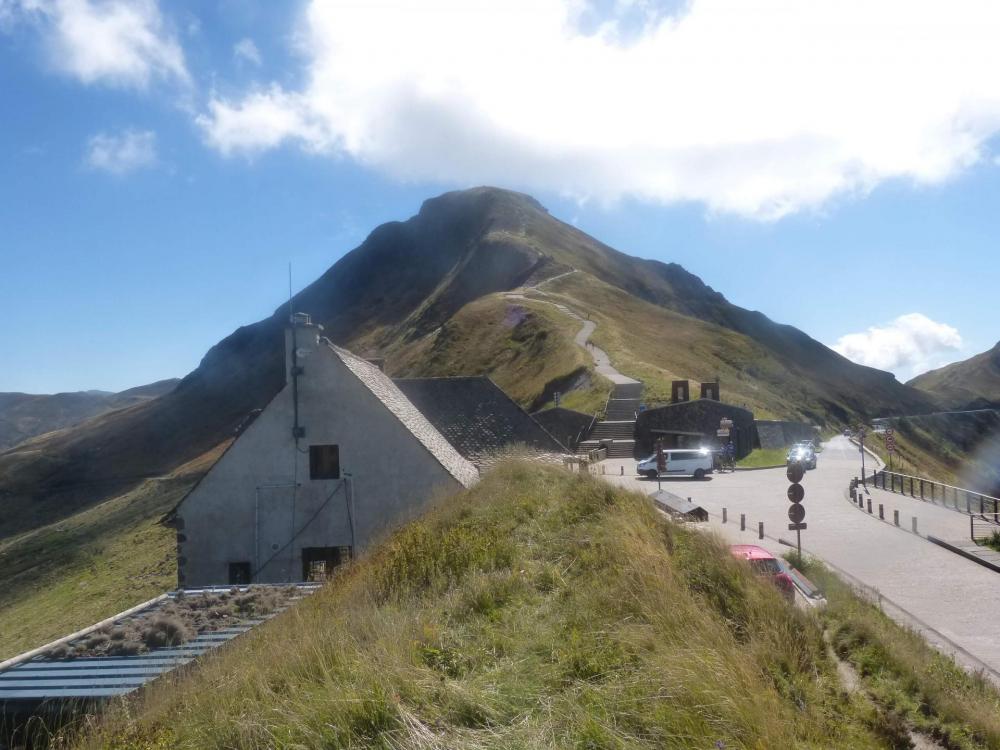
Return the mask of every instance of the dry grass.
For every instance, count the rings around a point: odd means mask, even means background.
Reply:
[[[423,520],[409,525],[324,589],[190,674],[157,682],[140,702],[123,702],[68,745],[96,748],[347,748],[871,748],[883,746],[872,727],[873,709],[841,692],[815,618],[784,604],[773,588],[757,580],[713,538],[670,525],[651,509],[646,499],[564,471],[508,461],[473,490],[455,498]]]

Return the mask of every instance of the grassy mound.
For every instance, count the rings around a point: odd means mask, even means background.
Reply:
[[[410,524],[315,595],[196,669],[153,686],[141,701],[116,704],[83,736],[63,740],[69,746],[129,748],[389,747],[393,748],[564,747],[597,748],[861,748],[885,746],[874,727],[877,715],[865,699],[842,692],[815,616],[785,605],[775,590],[754,578],[713,538],[666,523],[642,496],[618,490],[589,477],[513,461],[499,466],[476,488],[451,499],[421,521]]]

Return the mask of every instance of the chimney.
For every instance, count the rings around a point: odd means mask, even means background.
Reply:
[[[688,380],[677,380],[672,381],[671,394],[671,403],[674,404],[688,401],[690,399],[689,390],[689,384]]]
[[[300,375],[304,373],[309,357],[316,352],[323,326],[312,324],[310,315],[305,313],[295,313],[285,331],[285,349],[286,383],[290,383],[294,375]]]
[[[710,382],[701,382],[701,398],[717,401],[721,401],[719,381],[714,381]]]

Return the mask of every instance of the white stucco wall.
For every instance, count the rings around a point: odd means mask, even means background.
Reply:
[[[454,492],[462,486],[346,366],[328,346],[315,340],[314,329],[300,329],[298,347],[306,356],[299,361],[304,371],[299,378],[299,424],[306,430],[297,447],[292,437],[293,400],[291,383],[278,394],[187,497],[177,510],[180,585],[190,587],[228,582],[229,562],[249,562],[253,570],[262,565],[254,581],[274,583],[301,579],[303,547],[353,546],[360,552],[394,526],[419,514],[436,493]],[[342,476],[350,473],[353,495],[355,538],[352,542],[343,480],[309,480],[309,445],[339,444]],[[300,532],[287,549],[282,549],[293,536],[293,529]]]

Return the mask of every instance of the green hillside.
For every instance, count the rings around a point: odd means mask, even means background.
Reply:
[[[211,465],[228,442],[224,444],[162,478],[146,480],[135,489],[68,518],[0,542],[0,569],[3,573],[0,589],[0,661],[96,622],[173,588],[176,584],[175,531],[157,523],[164,513],[174,506]]]
[[[952,408],[969,408],[990,404],[1000,405],[1000,341],[992,349],[963,361],[924,373],[909,381],[908,385],[930,393]]]

